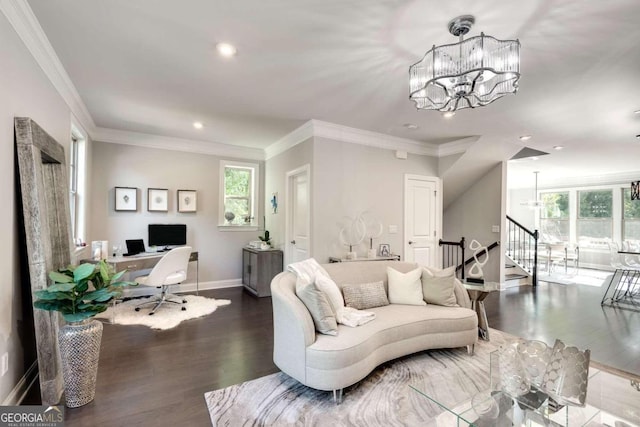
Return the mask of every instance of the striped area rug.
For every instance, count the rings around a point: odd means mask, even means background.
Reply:
[[[465,348],[445,350],[429,350],[388,362],[380,366],[367,377],[357,384],[345,389],[342,404],[336,405],[333,401],[332,393],[315,390],[305,386],[283,373],[278,373],[204,394],[213,426],[392,426],[435,425],[434,417],[444,410],[410,387],[414,387],[435,398],[453,402],[460,402],[489,387],[489,354],[512,336],[491,329],[491,341],[478,341],[474,356],[469,356]]]

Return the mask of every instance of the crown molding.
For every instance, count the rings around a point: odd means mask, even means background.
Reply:
[[[213,142],[208,142],[142,133],[97,127],[93,137],[94,141],[159,149],[213,155],[225,157],[254,160],[260,161],[264,160],[264,150],[255,148],[237,146]]]
[[[269,159],[303,142],[312,137],[320,137],[343,142],[394,150],[399,150],[422,155],[437,156],[438,150],[438,146],[436,145],[379,133],[312,119],[285,136],[265,149],[266,157],[264,158]]]
[[[470,136],[454,141],[442,144],[438,146],[438,157],[443,157],[451,155],[463,153],[467,151],[472,145],[480,139],[480,136]]]
[[[434,144],[422,142],[404,138],[396,137],[380,133],[354,128],[317,120],[311,120],[313,127],[313,136],[318,137],[322,137],[334,140],[368,146],[392,150],[398,150],[421,155],[438,156],[438,146]]]
[[[264,149],[266,161],[286,151],[310,138],[314,136],[313,129],[313,121],[309,120],[299,127]]]
[[[265,159],[269,159],[303,142],[312,137],[320,137],[338,141],[386,149],[403,151],[414,154],[441,157],[465,152],[469,147],[479,140],[480,136],[472,136],[440,145],[403,138],[322,121],[312,119],[269,146],[265,150]]]
[[[85,130],[91,135],[96,128],[94,121],[48,39],[28,3],[24,0],[0,0],[0,8],[16,32],[54,87],[69,107],[72,113],[77,119]]]

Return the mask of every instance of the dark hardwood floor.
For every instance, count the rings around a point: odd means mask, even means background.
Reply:
[[[210,424],[203,396],[205,392],[263,376],[278,371],[272,361],[272,311],[270,298],[256,298],[237,288],[200,292],[209,297],[231,299],[231,305],[218,308],[212,315],[186,322],[169,331],[155,331],[143,326],[122,326],[105,324],[102,345],[96,396],[94,402],[80,408],[66,410],[66,426],[206,426]],[[601,289],[595,287],[541,283],[535,290],[529,287],[517,288],[491,294],[485,301],[491,327],[516,335],[545,341],[551,345],[557,336],[568,343],[591,349],[593,360],[640,375],[640,313],[600,307]]]
[[[508,333],[530,339],[539,339],[552,346],[556,338],[585,349],[590,349],[592,360],[640,376],[640,312],[610,307],[602,307],[600,303],[605,288],[581,285],[565,285],[541,282],[535,290],[530,287],[521,287],[490,294],[485,301],[490,326]]]
[[[203,393],[277,372],[272,360],[273,336],[271,298],[254,298],[237,287],[220,290],[199,292],[205,296],[232,300],[231,305],[220,307],[211,315],[184,322],[177,327],[166,331],[155,331],[143,326],[125,326],[105,324],[104,328],[95,400],[84,407],[66,410],[66,426],[208,426],[210,422]]]

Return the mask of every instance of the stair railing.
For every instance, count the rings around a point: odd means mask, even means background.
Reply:
[[[486,254],[493,249],[499,246],[501,242],[497,241],[492,243],[484,249],[477,253],[479,259],[482,255]],[[473,262],[475,262],[475,258],[472,256],[463,262],[465,267],[469,264]],[[461,268],[460,266],[457,268]]]
[[[507,215],[508,238],[507,243],[506,254],[522,268],[532,275],[532,286],[537,286],[538,280],[537,274],[538,268],[538,244],[539,234],[538,230],[530,230]]]
[[[455,264],[456,268],[456,272],[460,269],[460,279],[465,280],[465,271],[462,267],[466,245],[464,236],[459,242],[439,240],[439,244],[442,248],[442,265],[444,269]]]

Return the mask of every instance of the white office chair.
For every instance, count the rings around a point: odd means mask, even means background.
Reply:
[[[142,306],[150,304],[156,304],[148,315],[153,315],[158,308],[164,303],[170,303],[180,305],[183,311],[187,309],[182,304],[186,303],[186,300],[177,301],[169,298],[168,290],[169,286],[178,284],[185,280],[187,276],[187,269],[192,248],[187,246],[171,249],[167,254],[162,257],[152,270],[148,276],[141,276],[134,279],[137,283],[148,286],[154,286],[162,288],[161,294],[154,300],[145,302],[136,306],[135,310],[139,311]]]

